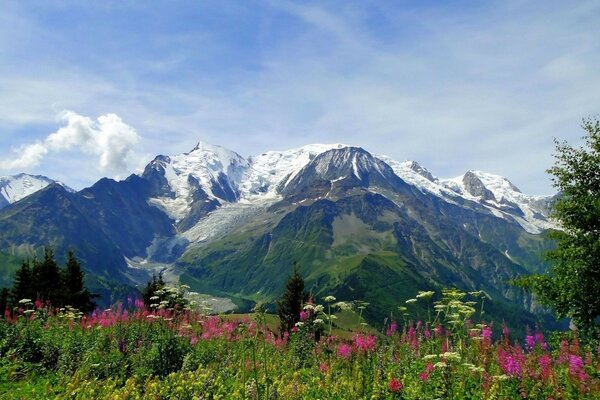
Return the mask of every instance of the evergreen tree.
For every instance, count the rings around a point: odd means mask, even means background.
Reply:
[[[62,276],[61,280],[63,292],[62,305],[69,305],[83,312],[88,312],[93,310],[96,305],[92,300],[97,296],[90,293],[84,286],[84,274],[82,270],[81,265],[78,260],[77,260],[73,251],[68,251],[67,260],[65,267],[61,272]]]
[[[36,298],[45,301],[50,301],[55,305],[63,304],[63,296],[64,292],[61,289],[61,276],[59,267],[54,258],[54,254],[51,248],[47,247],[44,250],[44,259],[40,262],[34,260],[33,275],[33,279]]]
[[[280,330],[281,334],[286,332],[290,333],[292,329],[299,320],[300,322],[300,313],[302,309],[303,302],[307,300],[308,295],[304,290],[304,281],[299,273],[297,263],[294,263],[293,273],[287,279],[285,291],[280,299],[277,303],[278,309],[278,314],[280,321]]]
[[[594,322],[600,315],[600,121],[587,120],[583,122],[585,147],[575,148],[565,143],[556,143],[555,165],[547,171],[553,175],[553,185],[560,190],[561,196],[554,206],[554,217],[560,222],[564,231],[553,233],[558,247],[547,255],[553,263],[552,269],[546,274],[521,279],[519,283],[533,291],[541,303],[552,307],[560,317],[569,317],[583,334],[589,337],[599,326]]]
[[[156,296],[156,292],[165,288],[165,284],[162,273],[161,271],[158,276],[154,272],[151,280],[147,283],[146,287],[142,291],[142,297],[146,308],[150,310],[150,305],[158,303],[160,301],[151,300],[152,297]]]
[[[29,261],[23,261],[22,265],[16,272],[11,295],[12,299],[12,303],[16,304],[19,300],[24,299],[29,299],[35,302],[35,297],[33,273],[30,267]]]
[[[0,291],[0,319],[4,314],[5,310],[9,307],[10,293],[9,289],[7,288],[2,288]]]

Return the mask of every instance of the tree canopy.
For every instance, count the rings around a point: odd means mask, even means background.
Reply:
[[[297,264],[295,262],[292,274],[288,278],[284,292],[277,304],[278,314],[280,321],[280,329],[281,333],[288,332],[288,334],[299,320],[300,322],[300,313],[302,309],[303,302],[308,298],[307,294],[304,290],[304,281],[299,273]]]
[[[21,266],[16,272],[10,297],[7,301],[7,305],[16,306],[20,300],[25,299],[45,301],[56,307],[71,306],[85,312],[92,311],[96,305],[93,300],[97,296],[91,293],[84,285],[84,273],[73,251],[68,252],[65,268],[60,268],[57,263],[53,251],[49,248],[45,248],[42,261],[35,258],[31,261],[24,261]]]
[[[565,142],[556,142],[555,165],[547,171],[553,176],[553,184],[561,193],[553,208],[554,217],[560,222],[563,230],[551,234],[558,246],[547,254],[553,265],[548,273],[525,278],[520,282],[524,286],[530,288],[542,304],[552,307],[560,317],[570,317],[579,330],[589,333],[598,329],[598,325],[594,322],[600,315],[600,120],[585,120],[582,126],[585,131],[583,147],[574,147]]]

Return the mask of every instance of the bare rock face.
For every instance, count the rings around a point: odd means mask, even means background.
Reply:
[[[468,171],[463,178],[463,183],[467,192],[475,197],[480,197],[484,200],[489,200],[496,201],[494,194],[490,190],[486,188],[482,181],[472,172]]]

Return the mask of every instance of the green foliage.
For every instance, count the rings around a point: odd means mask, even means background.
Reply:
[[[489,325],[472,325],[464,319],[478,317],[481,309],[468,302],[468,295],[480,298],[482,294],[445,290],[438,301],[432,292],[419,292],[408,305],[431,302],[436,305],[434,327],[426,323],[409,323],[403,328],[391,327],[385,336],[359,331],[348,341],[332,335],[315,343],[307,322],[286,341],[265,328],[264,315],[259,315],[258,321],[231,319],[188,311],[178,315],[166,310],[107,311],[87,316],[66,311],[50,316],[39,310],[6,320],[0,320],[0,398],[5,399],[203,399],[439,399],[598,399],[600,395],[600,377],[597,370],[599,360],[597,350],[581,345],[573,333],[549,341],[539,332],[523,345],[515,342],[508,330],[500,336],[494,335]],[[323,316],[322,306],[306,304],[304,310],[317,316]],[[334,304],[335,299],[330,297],[324,301]]]
[[[154,272],[150,281],[148,281],[146,287],[142,291],[142,297],[146,308],[150,309],[152,304],[157,304],[161,300],[158,295],[156,299],[152,299],[157,295],[155,293],[159,290],[164,289],[165,283],[161,272],[158,276],[158,278]]]
[[[593,321],[600,316],[600,121],[587,120],[583,122],[585,147],[576,148],[566,143],[556,143],[555,165],[547,171],[553,175],[553,183],[560,191],[561,195],[554,207],[554,217],[559,220],[565,231],[553,233],[558,248],[549,252],[548,257],[553,263],[550,273],[528,277],[519,281],[520,285],[531,289],[542,303],[552,307],[560,317],[569,317],[583,333],[590,335],[599,328]]]
[[[167,286],[162,277],[162,272],[157,277],[154,273],[151,280],[147,283],[146,287],[142,290],[142,295],[145,307],[148,309],[168,309],[177,311],[181,311],[189,306],[189,302],[185,297],[185,293],[189,286],[185,285],[178,285],[177,287]]]
[[[307,294],[304,290],[304,281],[299,273],[297,264],[295,262],[292,274],[288,278],[284,292],[277,304],[277,310],[280,321],[280,330],[282,335],[284,332],[290,333],[292,329],[299,320],[300,322],[300,312],[302,309],[302,305],[307,298]]]
[[[45,248],[43,260],[39,261],[34,258],[33,262],[23,261],[21,267],[16,271],[10,298],[7,304],[14,308],[18,306],[22,300],[48,302],[57,307],[71,306],[83,312],[91,312],[96,306],[93,300],[97,296],[89,292],[83,283],[84,275],[79,262],[72,251],[69,252],[65,267],[61,269],[55,260],[53,251],[49,248]]]

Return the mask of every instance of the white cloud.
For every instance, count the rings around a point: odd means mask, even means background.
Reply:
[[[14,160],[0,161],[0,168],[10,170],[22,170],[38,166],[49,153],[59,153],[67,151],[78,150],[85,154],[99,157],[97,166],[99,170],[105,173],[117,174],[127,170],[127,160],[134,147],[139,141],[140,137],[132,127],[123,122],[117,114],[108,114],[99,116],[96,121],[92,119],[69,110],[65,110],[58,115],[59,120],[65,124],[55,132],[47,136],[45,140],[26,145],[16,150],[17,156]]]

